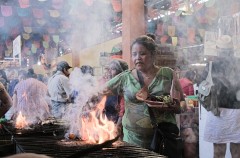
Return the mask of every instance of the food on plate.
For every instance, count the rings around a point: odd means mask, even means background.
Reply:
[[[157,101],[158,102],[162,102],[163,104],[170,105],[173,103],[172,99],[170,95],[163,95],[157,96],[149,95],[146,100]]]

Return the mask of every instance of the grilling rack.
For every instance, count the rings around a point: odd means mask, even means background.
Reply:
[[[34,153],[47,155],[54,158],[96,158],[125,158],[134,158],[138,157],[143,158],[166,158],[163,156],[143,148],[137,146],[131,145],[123,141],[119,141],[118,137],[107,141],[101,144],[88,144],[77,146],[71,146],[61,145],[60,141],[64,139],[65,129],[58,126],[50,126],[51,128],[44,126],[44,132],[36,131],[32,130],[28,132],[24,130],[20,132],[21,131],[16,130],[10,126],[3,126],[5,130],[11,138],[14,145],[14,152],[17,153]],[[13,133],[17,131],[19,133]],[[42,128],[37,128],[40,129]]]
[[[0,126],[0,157],[8,156],[16,153],[16,145],[11,134],[6,131],[3,127],[1,123]]]

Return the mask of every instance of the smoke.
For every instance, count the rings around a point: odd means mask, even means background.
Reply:
[[[98,88],[98,83],[95,77],[90,75],[91,74],[83,74],[80,68],[76,67],[71,73],[69,78],[74,96],[74,103],[70,105],[68,109],[65,114],[64,119],[68,122],[69,126],[69,133],[74,134],[79,137],[80,137],[80,131],[82,127],[82,117],[87,117],[88,113],[95,108],[96,104],[96,102],[89,102],[89,98],[92,98],[93,96],[97,96]]]
[[[47,86],[43,83],[33,78],[28,78],[30,79],[23,80],[18,83],[15,88],[16,92],[16,98],[17,102],[14,102],[13,105],[12,109],[13,113],[17,116],[21,112],[24,117],[26,117],[26,121],[27,121],[29,125],[35,124],[39,122],[44,120],[50,116],[48,105],[47,100],[46,102],[47,94]]]
[[[75,139],[77,138],[85,141],[91,143],[102,143],[107,140],[112,139],[116,137],[116,127],[114,122],[108,120],[106,116],[102,112],[105,106],[106,98],[107,97],[103,97],[100,102],[98,95],[99,87],[97,79],[89,73],[83,74],[80,68],[74,68],[70,75],[70,81],[72,88],[74,96],[74,103],[69,106],[63,118],[67,123],[68,127],[68,131],[65,135],[65,138],[70,139]]]
[[[88,4],[82,1],[80,1],[72,0],[70,4],[71,6],[70,15],[75,18],[73,20],[72,18],[71,35],[72,35],[70,41],[71,48],[75,51],[79,51],[79,48],[85,48],[95,44],[101,43],[107,39],[108,39],[111,34],[110,30],[111,26],[111,20],[113,17],[113,10],[111,4],[112,3],[107,3],[99,0],[97,1],[93,1],[93,3],[92,4]]]

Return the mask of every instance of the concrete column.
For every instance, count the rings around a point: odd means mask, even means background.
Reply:
[[[122,18],[123,27],[122,30],[122,43],[123,55],[123,59],[129,64],[130,68],[133,68],[133,64],[131,60],[131,58],[130,47],[133,40],[140,35],[146,34],[145,33],[146,29],[145,28],[145,21],[144,4],[144,0],[122,0],[122,13],[123,11]]]

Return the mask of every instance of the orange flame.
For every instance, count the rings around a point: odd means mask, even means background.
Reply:
[[[114,122],[108,120],[106,116],[102,114],[102,111],[106,101],[106,97],[103,97],[103,98],[99,104],[97,106],[100,111],[94,111],[90,112],[89,117],[87,118],[82,117],[81,121],[82,125],[82,127],[80,131],[81,138],[86,141],[90,143],[96,143],[100,144],[106,141],[106,140],[110,140],[115,138],[117,134]]]
[[[16,119],[16,123],[15,127],[18,129],[22,129],[28,126],[28,122],[26,121],[26,117],[23,116],[21,111],[20,110],[19,114]]]

